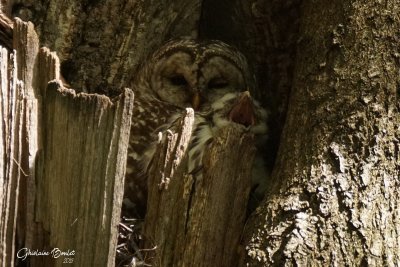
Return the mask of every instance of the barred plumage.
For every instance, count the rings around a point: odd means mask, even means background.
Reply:
[[[266,112],[257,104],[249,99],[251,112],[242,118],[241,108],[235,108],[239,111],[234,111],[233,107],[238,107],[238,99],[245,97],[250,99],[248,94],[243,94],[245,90],[254,89],[255,82],[244,56],[236,49],[220,41],[201,41],[184,39],[169,42],[156,51],[143,67],[135,78],[132,85],[135,95],[135,100],[128,159],[123,213],[127,214],[130,209],[140,214],[133,214],[142,218],[144,212],[146,200],[146,167],[154,152],[153,143],[160,129],[166,129],[183,111],[187,107],[195,108],[195,125],[189,151],[189,163],[188,172],[194,172],[200,168],[204,149],[210,141],[216,129],[220,128],[233,121],[245,124],[242,120],[250,122],[246,126],[257,135],[266,136]]]

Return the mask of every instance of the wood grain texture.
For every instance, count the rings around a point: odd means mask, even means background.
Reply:
[[[37,135],[38,111],[38,104],[32,84],[32,76],[35,63],[35,52],[38,46],[38,40],[31,24],[26,24],[17,19],[13,26],[13,36],[19,40],[13,44],[16,52],[10,54],[5,47],[1,49],[1,65],[0,69],[1,81],[1,139],[1,176],[0,180],[2,216],[0,237],[2,244],[1,252],[2,257],[0,261],[2,266],[13,266],[15,259],[15,249],[18,245],[31,237],[27,232],[28,221],[33,221],[31,195],[27,193],[34,184],[35,157],[38,149]],[[16,238],[16,231],[19,232]]]
[[[22,139],[24,135],[23,123],[25,110],[26,107],[23,98],[23,84],[17,79],[15,55],[11,54],[3,47],[1,50],[0,66],[1,86],[0,105],[2,117],[0,121],[0,132],[1,136],[0,149],[0,213],[0,241],[2,245],[0,247],[0,266],[14,266],[15,240],[15,232],[17,227],[18,195],[20,188],[20,178],[26,176],[25,164],[23,164],[22,153]]]
[[[107,97],[98,95],[77,94],[71,89],[62,88],[59,83],[54,82],[49,84],[44,105],[44,147],[42,163],[42,172],[38,187],[38,201],[37,216],[43,224],[44,229],[50,233],[50,247],[58,247],[75,251],[74,266],[111,266],[114,262],[117,232],[123,191],[123,183],[126,161],[126,152],[130,126],[130,120],[133,104],[133,93],[127,89],[123,94],[112,102]],[[56,261],[54,266],[61,266],[64,262]]]
[[[152,257],[154,266],[234,266],[238,257],[237,252],[239,241],[244,224],[246,209],[251,183],[251,168],[255,150],[252,136],[244,132],[242,127],[234,125],[224,128],[216,134],[214,141],[204,157],[204,166],[202,176],[193,176],[186,173],[187,156],[177,156],[177,151],[182,151],[187,146],[192,128],[183,122],[180,128],[165,133],[166,137],[160,144],[149,175],[149,187],[148,210],[145,221],[144,237],[145,241],[144,248],[156,248]],[[183,121],[191,121],[189,117]],[[169,182],[167,187],[164,182]]]
[[[38,39],[32,24],[15,19],[13,29],[13,46],[15,53],[11,55],[4,47],[0,51],[0,108],[1,112],[0,133],[2,140],[0,144],[0,202],[1,211],[0,229],[1,251],[0,266],[13,266],[16,262],[16,250],[26,248],[32,251],[50,251],[54,248],[75,253],[70,254],[75,266],[113,266],[117,240],[117,227],[120,217],[127,149],[133,104],[133,92],[126,88],[120,96],[112,100],[104,96],[96,95],[76,94],[74,90],[63,88],[60,81],[55,80],[48,85],[48,81],[59,78],[59,61],[57,55],[45,48],[39,49]],[[29,266],[58,266],[63,264],[64,257],[56,258],[31,256],[29,260]]]

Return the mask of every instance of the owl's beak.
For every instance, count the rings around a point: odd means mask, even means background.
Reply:
[[[192,106],[195,111],[199,110],[201,103],[201,97],[200,92],[196,91],[193,96],[192,99]]]
[[[234,122],[241,124],[247,127],[250,126],[254,125],[256,120],[255,117],[255,113],[252,99],[248,90],[240,94],[237,101],[229,113],[229,119]]]

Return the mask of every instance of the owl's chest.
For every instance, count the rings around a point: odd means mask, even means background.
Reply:
[[[162,128],[163,125],[166,125],[170,118],[177,114],[181,113],[183,110],[170,104],[158,101],[153,101],[149,99],[137,97],[135,100],[132,117],[132,123],[130,137],[130,142],[129,151],[135,159],[140,160],[144,153],[155,140],[158,129]]]

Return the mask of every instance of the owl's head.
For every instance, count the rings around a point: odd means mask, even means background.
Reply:
[[[141,77],[141,80],[147,79],[146,86],[142,86],[141,90],[150,90],[153,95],[160,100],[166,102],[182,107],[192,107],[198,111],[204,111],[210,109],[212,104],[228,93],[244,91],[248,88],[254,88],[255,83],[254,78],[251,74],[245,57],[235,48],[220,41],[201,41],[185,39],[182,39],[169,42],[156,51],[146,65],[145,77]]]

